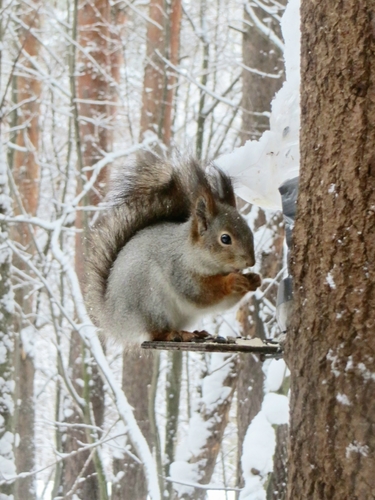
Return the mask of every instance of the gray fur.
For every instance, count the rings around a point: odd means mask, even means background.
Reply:
[[[253,240],[251,231],[235,208],[234,194],[230,179],[213,166],[208,176],[196,161],[180,162],[163,161],[149,156],[137,160],[136,164],[119,177],[108,198],[108,210],[101,218],[92,233],[90,240],[91,253],[89,257],[87,277],[87,301],[90,315],[102,330],[128,342],[138,342],[149,337],[152,332],[186,330],[200,316],[218,307],[200,307],[199,300],[200,292],[196,277],[223,274],[247,267],[253,260]],[[215,213],[209,216],[210,229],[203,245],[198,244],[192,237],[193,227],[196,222],[195,204],[198,198],[208,196],[215,200]],[[220,247],[216,242],[218,231],[229,231],[239,241],[235,255]],[[233,300],[227,300],[219,305],[220,309],[233,305]]]

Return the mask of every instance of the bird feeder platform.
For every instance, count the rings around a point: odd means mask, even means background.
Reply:
[[[258,338],[248,339],[229,337],[227,338],[217,337],[215,338],[210,338],[206,340],[197,342],[148,341],[143,342],[140,346],[144,349],[179,351],[202,352],[235,353],[239,352],[246,353],[250,353],[259,355],[261,360],[272,358],[278,359],[283,357],[283,348],[281,344],[272,340],[262,340]]]

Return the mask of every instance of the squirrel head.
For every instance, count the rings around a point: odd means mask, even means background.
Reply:
[[[203,256],[204,262],[209,270],[219,274],[226,274],[232,272],[240,271],[255,264],[253,235],[247,223],[234,206],[219,201],[209,193],[205,192],[197,196],[191,219],[191,236],[194,246],[199,247],[199,253]]]

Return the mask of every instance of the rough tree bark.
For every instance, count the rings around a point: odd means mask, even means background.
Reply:
[[[291,407],[288,499],[305,498],[310,500],[375,499],[375,396],[375,276],[373,264],[375,260],[375,40],[375,0],[351,0],[336,3],[302,0],[301,11],[302,42],[301,63],[301,161],[300,190],[294,234],[293,274],[295,279],[295,304],[287,347],[287,360],[291,370]]]

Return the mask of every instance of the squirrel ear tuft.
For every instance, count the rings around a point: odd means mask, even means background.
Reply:
[[[207,230],[210,222],[214,214],[215,210],[214,200],[210,197],[202,195],[197,198],[195,209],[195,213],[198,224],[198,231],[200,235]]]

